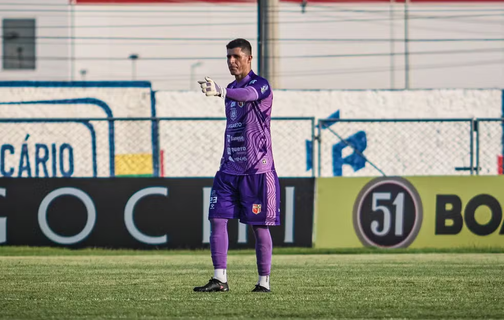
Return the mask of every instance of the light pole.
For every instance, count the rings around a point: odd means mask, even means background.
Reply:
[[[196,84],[195,75],[195,69],[203,64],[201,61],[198,61],[198,62],[191,64],[190,69],[190,90],[194,90],[195,82]]]
[[[405,65],[405,89],[410,89],[410,70],[409,49],[409,4],[410,0],[404,0],[404,37]]]
[[[136,61],[139,57],[139,55],[137,54],[132,54],[129,56],[129,60],[130,58],[132,62],[132,80],[136,80]]]
[[[395,17],[394,12],[395,8],[394,3],[395,5],[395,0],[390,0],[390,5],[389,9],[390,17],[390,89],[394,89],[395,87],[395,43],[394,22],[395,24],[394,17]]]

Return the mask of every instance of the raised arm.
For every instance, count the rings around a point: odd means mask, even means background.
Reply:
[[[202,89],[202,92],[209,96],[219,96],[223,98],[223,99],[227,97],[232,100],[239,102],[247,102],[252,101],[261,100],[265,98],[269,95],[271,90],[268,83],[265,81],[261,81],[253,80],[249,82],[249,86],[242,88],[223,88],[216,84],[213,80],[206,76],[205,81],[198,81]]]
[[[232,100],[234,100],[240,102],[244,102],[260,100],[260,96],[254,87],[247,87],[245,88],[231,88],[225,89],[224,94],[224,98],[227,97]]]

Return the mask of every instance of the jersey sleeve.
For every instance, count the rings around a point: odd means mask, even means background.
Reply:
[[[245,102],[262,100],[270,95],[271,89],[268,82],[264,79],[253,79],[243,88],[226,88],[226,97],[232,100],[240,102]]]

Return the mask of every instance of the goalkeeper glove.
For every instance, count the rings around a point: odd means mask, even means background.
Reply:
[[[226,89],[221,87],[217,84],[210,78],[206,76],[204,81],[198,81],[202,90],[202,94],[203,93],[207,96],[219,96],[223,98],[225,98],[226,94]]]

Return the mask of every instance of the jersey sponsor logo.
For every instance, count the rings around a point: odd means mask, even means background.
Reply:
[[[261,92],[262,94],[266,92],[268,90],[269,86],[267,85],[265,85],[261,87]]]
[[[253,204],[252,207],[252,212],[257,215],[258,214],[261,212],[261,204]]]
[[[246,147],[234,147],[236,148],[231,148],[232,152],[243,152],[247,150]]]
[[[236,106],[236,102],[234,101],[232,101],[230,105],[231,108],[234,108]]]
[[[229,135],[227,136],[231,138],[228,138],[228,142],[233,141],[244,142],[245,140],[246,139],[242,136],[232,137]]]
[[[227,126],[229,127],[226,128],[231,129],[236,128],[240,128],[242,127],[242,123],[240,122],[236,122],[238,123],[234,123]]]
[[[244,102],[238,102],[238,105],[241,109],[244,105]]]
[[[234,108],[230,110],[230,117],[232,121],[235,121],[237,118],[237,110]]]

